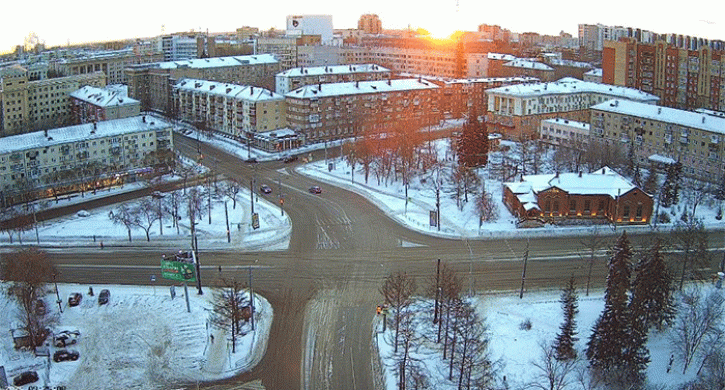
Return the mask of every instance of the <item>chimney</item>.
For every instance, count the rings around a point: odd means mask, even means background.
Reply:
[[[555,178],[559,178],[559,172],[557,171],[555,175]]]
[[[44,135],[47,139],[48,135],[48,130],[44,130]]]
[[[391,85],[391,80],[390,77],[387,81],[387,83],[390,87],[392,84]]]
[[[662,107],[658,107],[658,114],[661,114],[662,109],[660,108]]]
[[[250,88],[250,95],[251,97],[254,93],[254,88],[252,85]]]
[[[702,123],[704,124],[705,123],[705,119],[706,119],[704,115],[702,118]]]
[[[578,173],[578,177],[581,178],[582,176],[582,171],[579,171]]]
[[[97,128],[97,122],[94,121],[93,124],[93,130],[95,131]]]
[[[142,122],[145,123],[146,123],[146,116],[144,116],[146,115],[142,116]]]
[[[318,90],[321,91],[322,87],[322,83],[320,83],[322,82],[318,83]]]
[[[606,174],[606,168],[602,168],[602,174]]]
[[[359,81],[356,81],[355,84],[356,88],[359,88]]]

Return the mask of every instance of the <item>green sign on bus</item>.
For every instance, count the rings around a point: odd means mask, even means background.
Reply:
[[[161,274],[163,278],[173,280],[187,282],[195,282],[196,280],[194,264],[179,261],[161,260]]]

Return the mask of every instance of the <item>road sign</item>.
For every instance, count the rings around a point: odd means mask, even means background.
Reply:
[[[188,282],[195,282],[196,280],[195,272],[193,263],[189,263],[177,261],[165,260],[161,260],[161,274],[163,278],[172,280]]]
[[[431,210],[430,213],[430,226],[434,227],[437,226],[437,211],[435,210]]]
[[[252,216],[252,226],[255,230],[259,228],[260,226],[258,213],[253,213]]]

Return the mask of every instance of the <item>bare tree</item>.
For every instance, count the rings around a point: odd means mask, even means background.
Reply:
[[[380,292],[383,297],[386,304],[390,306],[394,314],[393,319],[395,327],[395,331],[394,352],[397,353],[399,344],[399,336],[401,323],[409,307],[412,303],[412,296],[415,292],[416,286],[414,278],[402,272],[398,272],[388,276],[383,283]]]
[[[498,220],[499,212],[498,207],[491,194],[486,191],[485,184],[485,180],[481,180],[481,190],[477,197],[476,203],[476,207],[479,215],[479,228],[482,226],[483,222],[489,222]]]
[[[703,181],[693,179],[685,182],[684,187],[689,190],[690,196],[690,200],[692,203],[692,210],[691,214],[694,219],[695,216],[696,208],[709,194],[713,192],[713,189],[710,183]]]
[[[156,221],[157,222],[162,223],[157,206],[153,200],[149,198],[144,198],[140,203],[131,209],[131,224],[144,230],[147,240],[150,241],[150,231]]]
[[[595,259],[595,252],[596,252],[604,247],[607,241],[601,236],[597,227],[595,226],[591,234],[587,235],[584,239],[580,240],[580,243],[588,253],[588,271],[587,275],[586,296],[589,296],[589,292],[591,280],[592,271]]]
[[[242,187],[238,181],[233,179],[230,179],[224,182],[223,181],[221,188],[220,193],[224,196],[232,200],[233,204],[233,209],[236,209],[237,198],[242,189]]]
[[[716,351],[724,348],[723,332],[725,332],[723,321],[725,317],[725,298],[718,292],[713,291],[705,296],[700,289],[694,286],[682,292],[680,299],[679,311],[673,330],[670,335],[672,351],[683,363],[683,375],[696,358],[704,362]]]
[[[575,369],[578,364],[577,359],[571,359],[561,360],[557,359],[556,348],[542,341],[539,345],[540,349],[540,357],[536,360],[532,360],[531,363],[535,368],[537,373],[536,380],[525,387],[531,389],[550,390],[564,390],[572,383]]]
[[[704,227],[703,223],[699,220],[693,218],[686,222],[682,222],[678,221],[673,235],[674,246],[680,253],[679,260],[682,264],[682,268],[679,285],[681,291],[689,270],[690,278],[697,278],[697,270],[705,266],[709,262],[708,239],[708,234]]]
[[[222,280],[223,287],[213,293],[213,306],[211,318],[211,322],[214,327],[221,329],[229,329],[232,337],[232,353],[235,352],[237,336],[241,334],[241,322],[243,318],[243,308],[249,305],[249,301],[242,291],[243,285],[234,278],[230,280]]]
[[[131,227],[134,226],[133,220],[134,218],[131,207],[126,204],[121,204],[113,210],[109,211],[109,219],[115,224],[124,225],[127,230],[129,243],[132,241],[131,231]]]

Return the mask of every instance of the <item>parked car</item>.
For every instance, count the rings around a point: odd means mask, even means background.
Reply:
[[[54,346],[60,348],[77,343],[78,339],[80,335],[80,332],[76,330],[77,331],[63,331],[58,333],[54,335]]]
[[[288,156],[282,161],[285,163],[290,163],[296,161],[298,158],[298,156],[294,155],[290,155],[292,156]]]
[[[107,289],[103,289],[100,293],[98,297],[98,301],[99,305],[103,305],[108,303],[110,296],[110,291]]]
[[[272,188],[270,186],[266,185],[262,185],[261,187],[260,185],[260,191],[265,194],[270,194],[272,192]]]
[[[26,371],[14,377],[13,382],[14,386],[20,386],[31,383],[35,382],[38,380],[38,376],[37,372],[33,371]]]
[[[80,303],[82,299],[82,294],[80,293],[72,293],[69,297],[68,302],[69,306],[73,307],[74,306],[78,306]]]
[[[70,361],[74,361],[78,360],[80,354],[76,351],[69,351],[64,349],[62,350],[56,351],[53,356],[54,363],[55,362]]]
[[[252,157],[247,159],[244,161],[247,163],[258,163],[258,160],[256,158]]]
[[[313,186],[309,188],[309,192],[313,194],[321,194],[321,188],[318,186]]]

